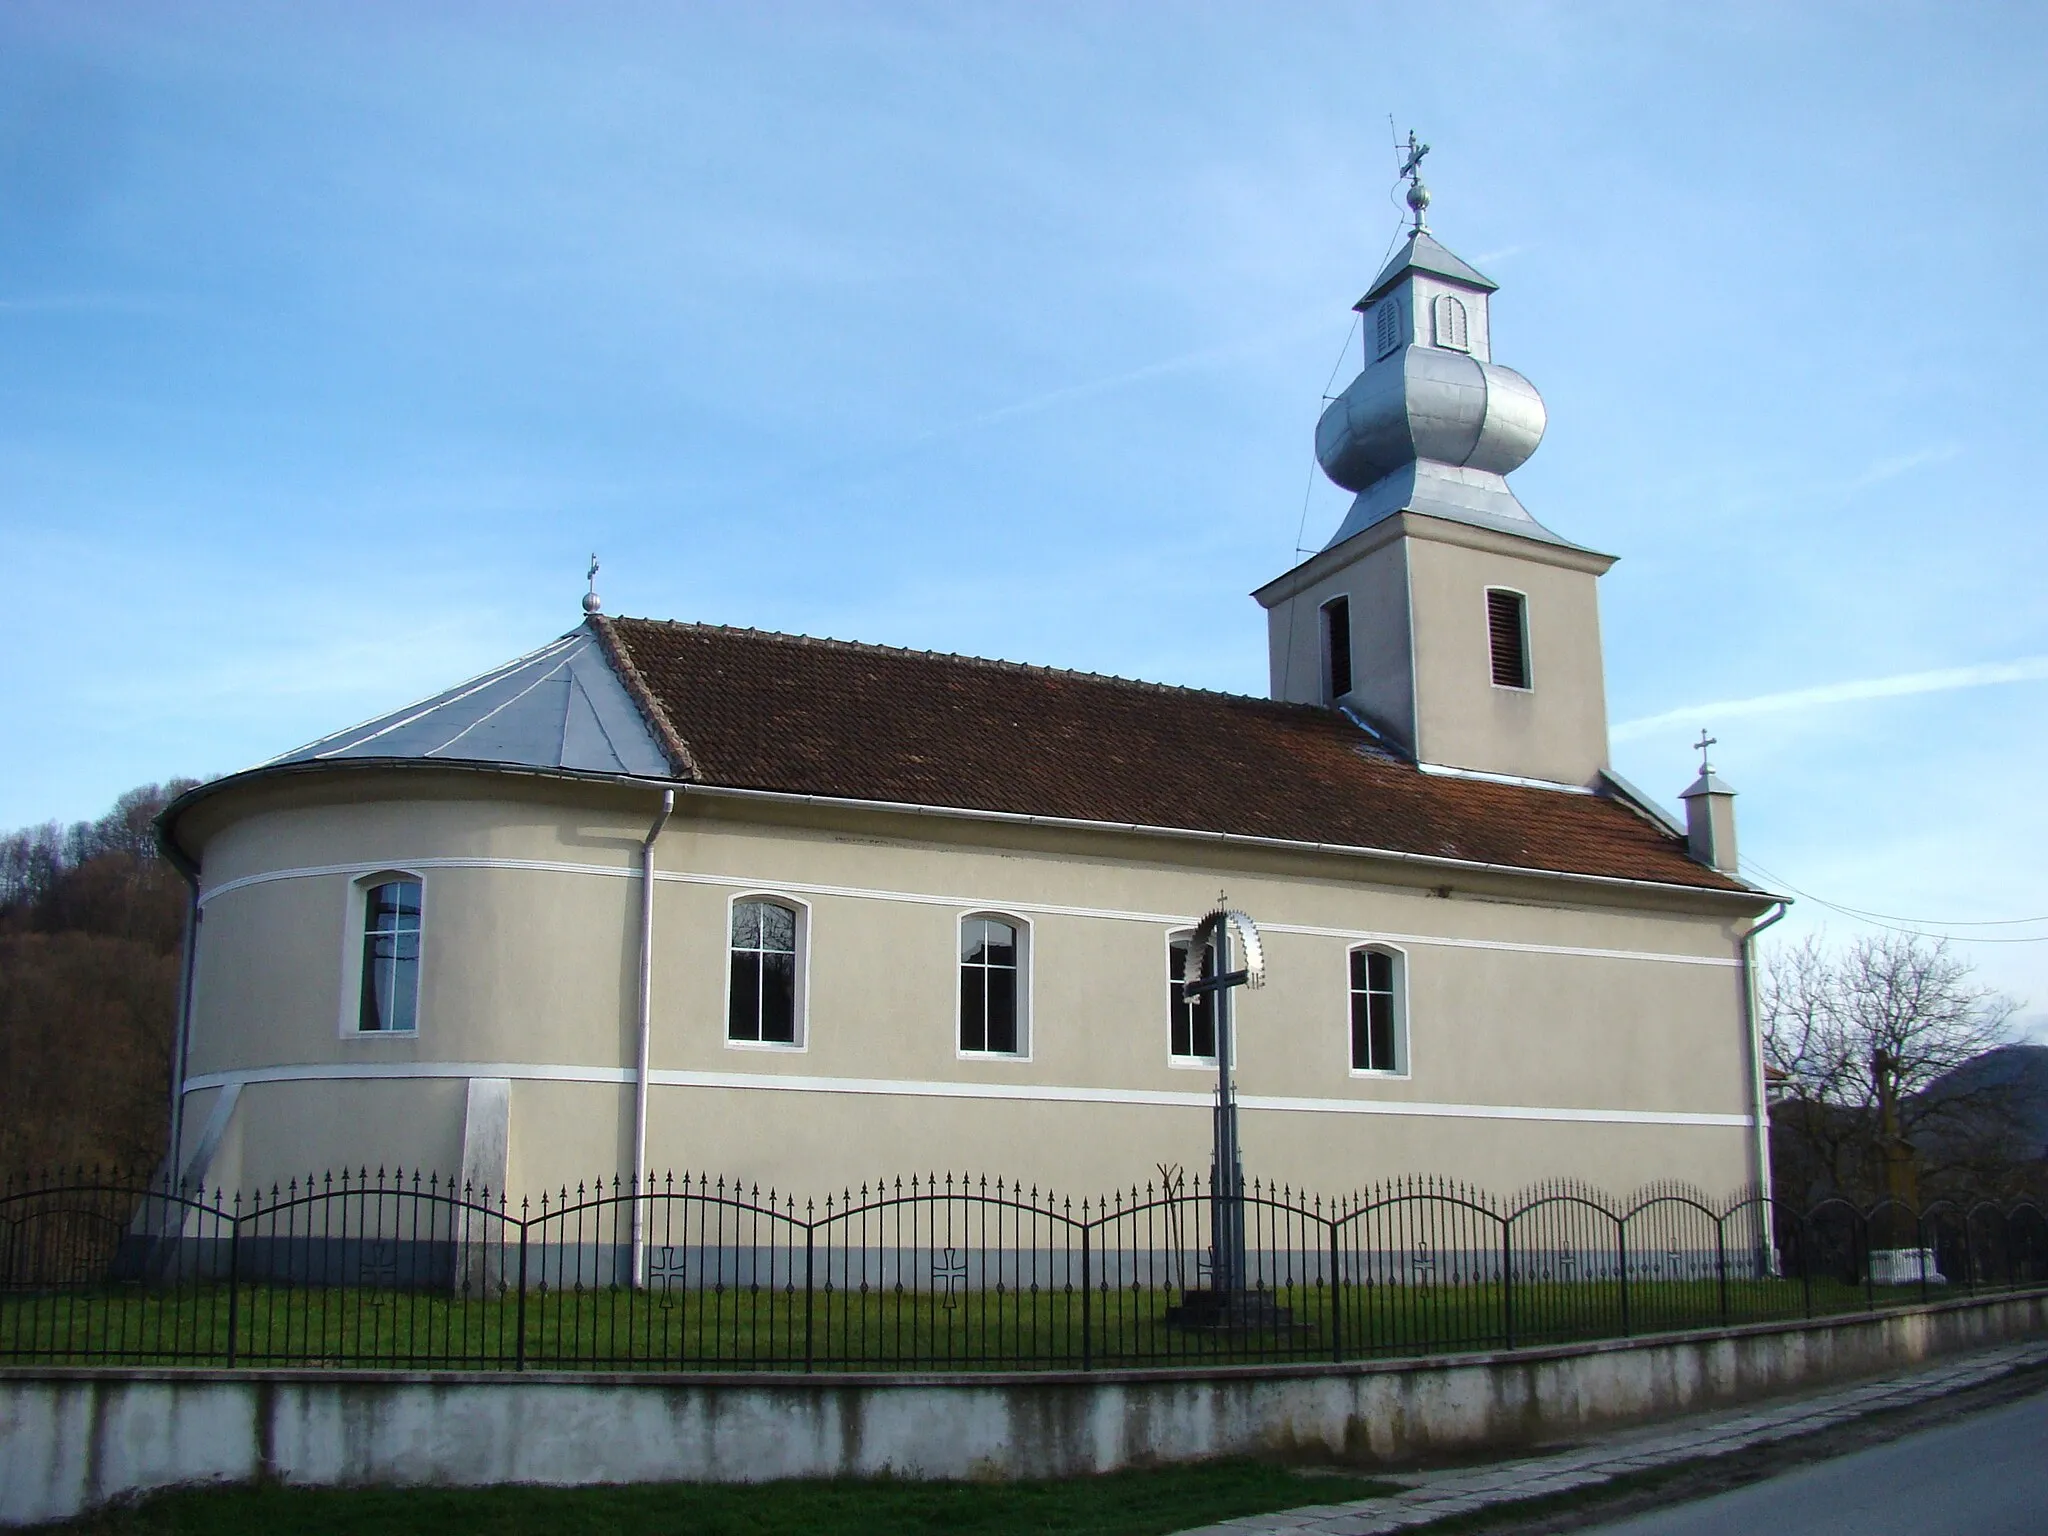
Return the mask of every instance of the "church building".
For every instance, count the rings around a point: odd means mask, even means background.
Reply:
[[[480,678],[187,793],[162,816],[161,839],[194,884],[195,924],[178,1051],[176,1165],[194,1182],[233,1190],[337,1168],[436,1170],[517,1195],[618,1174],[698,1171],[805,1196],[896,1174],[968,1171],[1091,1196],[1177,1166],[1206,1173],[1217,1062],[1211,1003],[1178,987],[1189,933],[1222,892],[1263,931],[1269,985],[1236,995],[1235,1072],[1246,1174],[1332,1195],[1405,1173],[1442,1174],[1502,1193],[1571,1176],[1619,1193],[1665,1179],[1720,1196],[1766,1180],[1746,935],[1778,900],[1737,877],[1731,791],[1704,770],[1682,827],[1610,771],[1596,583],[1614,561],[1539,524],[1506,483],[1545,431],[1538,391],[1491,353],[1493,283],[1440,244],[1417,226],[1362,299],[1364,367],[1316,428],[1319,462],[1357,500],[1326,548],[1256,590],[1269,619],[1270,697],[1248,697],[967,657],[603,613],[594,592],[576,629]]]

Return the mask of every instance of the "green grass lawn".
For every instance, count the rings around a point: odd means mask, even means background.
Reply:
[[[1096,1367],[1370,1358],[1496,1348],[1526,1346],[1717,1325],[1724,1317],[1719,1289],[1712,1281],[1631,1281],[1624,1330],[1622,1293],[1616,1282],[1531,1282],[1516,1285],[1510,1311],[1497,1284],[1346,1287],[1337,1314],[1320,1285],[1277,1292],[1290,1326],[1224,1334],[1187,1331],[1164,1321],[1178,1294],[1160,1289],[1100,1289],[1084,1311],[1079,1292],[922,1294],[821,1292],[807,1302],[800,1291],[740,1288],[659,1293],[611,1288],[529,1294],[523,1316],[524,1362],[529,1369],[803,1369],[961,1369],[1077,1367],[1085,1360]],[[233,1302],[236,1364],[504,1368],[518,1359],[522,1317],[514,1297],[464,1301],[439,1291],[240,1285]],[[0,1360],[25,1363],[226,1364],[230,1301],[226,1286],[167,1289],[116,1287],[0,1297]],[[1831,1282],[1737,1281],[1728,1288],[1725,1319],[1735,1323],[1860,1311],[1868,1304],[1862,1287]],[[1879,1288],[1879,1305],[1918,1301],[1918,1286]]]
[[[1255,1462],[1229,1461],[1048,1482],[789,1482],[752,1485],[667,1484],[577,1489],[514,1488],[309,1490],[270,1486],[180,1491],[43,1529],[108,1536],[397,1536],[430,1529],[437,1536],[573,1536],[577,1533],[665,1536],[915,1536],[919,1533],[962,1533],[966,1536],[1158,1536],[1231,1518],[1303,1506],[1361,1499],[1396,1491],[1388,1485],[1346,1476],[1311,1475]]]

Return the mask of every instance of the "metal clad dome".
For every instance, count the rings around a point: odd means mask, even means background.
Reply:
[[[1418,229],[1357,307],[1381,319],[1392,312],[1404,341],[1368,364],[1320,416],[1315,441],[1318,462],[1332,481],[1358,497],[1331,544],[1340,543],[1373,523],[1404,510],[1506,530],[1552,542],[1565,543],[1527,514],[1502,477],[1526,463],[1541,442],[1548,421],[1540,393],[1523,375],[1491,360],[1489,302],[1496,285]],[[1457,318],[1447,335],[1435,303]],[[1469,340],[1464,318],[1472,312]]]

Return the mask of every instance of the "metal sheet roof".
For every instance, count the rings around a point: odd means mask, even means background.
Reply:
[[[1403,275],[1411,269],[1426,272],[1490,292],[1498,290],[1498,285],[1451,252],[1426,231],[1415,232],[1383,269],[1367,293],[1355,307],[1363,309],[1375,301]]]
[[[282,754],[263,766],[342,759],[412,758],[575,770],[670,778],[669,760],[608,661],[596,633],[586,624],[547,646],[436,695]]]

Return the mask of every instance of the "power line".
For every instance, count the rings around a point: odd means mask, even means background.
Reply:
[[[1918,920],[1890,917],[1841,904],[1805,890],[1752,859],[1743,859],[1743,863],[1769,885],[1781,888],[1831,911],[1888,931],[1917,937],[1973,944],[2017,944],[2048,943],[2048,934],[2010,937],[1946,933],[1933,930],[1944,927],[1987,926],[2007,926],[2043,922],[2048,918],[2030,918],[1987,920],[1959,920],[1950,924],[1934,920]]]

